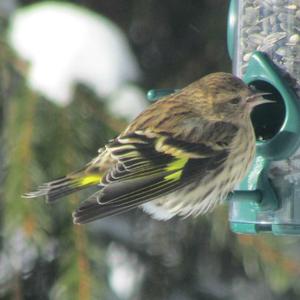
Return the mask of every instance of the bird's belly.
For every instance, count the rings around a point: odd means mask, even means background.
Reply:
[[[241,138],[237,137],[236,147],[233,148],[224,165],[213,171],[203,178],[197,179],[184,187],[158,199],[146,203],[142,206],[144,210],[155,218],[161,220],[166,220],[171,218],[176,215],[186,217],[190,215],[197,215],[206,213],[212,210],[220,201],[224,200],[227,196],[245,176],[250,166],[255,154],[255,146],[254,135],[249,136],[241,135]],[[244,144],[244,149],[239,147]],[[246,141],[242,139],[247,139]]]

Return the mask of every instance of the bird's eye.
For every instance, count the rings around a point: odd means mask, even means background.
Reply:
[[[232,99],[229,101],[231,104],[236,104],[240,103],[241,99],[240,97],[236,97]]]

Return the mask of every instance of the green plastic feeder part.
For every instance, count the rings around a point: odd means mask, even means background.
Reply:
[[[282,215],[283,202],[288,200],[278,198],[271,183],[268,178],[268,170],[271,162],[277,160],[281,160],[289,158],[299,148],[300,142],[300,109],[296,94],[289,87],[285,81],[279,74],[278,69],[265,54],[255,51],[251,58],[246,72],[243,79],[249,85],[254,84],[264,86],[273,87],[274,91],[279,95],[281,99],[273,99],[279,101],[283,101],[285,110],[285,114],[281,126],[278,131],[272,138],[265,140],[257,141],[256,157],[249,173],[240,185],[238,189],[230,199],[230,219],[231,229],[237,233],[245,233],[252,234],[269,231],[275,234],[300,234],[300,223],[300,219],[295,221],[299,223],[298,225],[289,218],[290,224],[283,223],[281,219],[277,215],[277,211]],[[265,117],[270,112],[265,110]]]
[[[154,102],[158,100],[158,99],[171,94],[177,91],[178,91],[178,89],[174,89],[167,88],[163,89],[153,89],[148,91],[147,95],[147,99],[152,102]]]
[[[227,47],[230,58],[233,60],[235,49],[235,42],[234,42],[237,38],[237,31],[236,31],[238,24],[237,26],[238,16],[238,0],[231,0],[230,2],[227,25]]]

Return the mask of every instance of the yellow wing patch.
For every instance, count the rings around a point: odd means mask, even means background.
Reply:
[[[199,150],[198,152],[186,151],[175,146],[164,144],[167,138],[165,137],[162,137],[158,138],[155,144],[155,149],[160,152],[171,155],[176,157],[180,157],[185,156],[191,158],[205,158],[207,155],[199,153]]]
[[[182,157],[184,158],[179,158],[171,163],[169,163],[167,167],[164,169],[167,171],[177,171],[173,173],[164,177],[164,179],[169,180],[176,180],[180,178],[184,167],[188,160],[188,158]]]
[[[176,172],[171,174],[164,177],[165,180],[175,180],[180,179],[182,172],[182,170],[180,170]]]
[[[80,179],[79,180],[79,185],[82,186],[93,184],[95,184],[100,183],[101,177],[100,175],[88,175]]]
[[[172,162],[168,164],[168,165],[165,170],[168,171],[178,170],[183,168],[184,167],[188,160],[188,158],[184,157],[183,158],[179,158]]]

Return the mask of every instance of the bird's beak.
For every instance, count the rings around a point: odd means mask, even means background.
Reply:
[[[253,94],[246,98],[246,102],[247,106],[248,106],[252,109],[256,106],[267,103],[274,103],[277,101],[274,101],[263,98],[263,96],[270,95],[271,95],[271,93],[267,93],[265,92],[263,93],[257,93]]]

